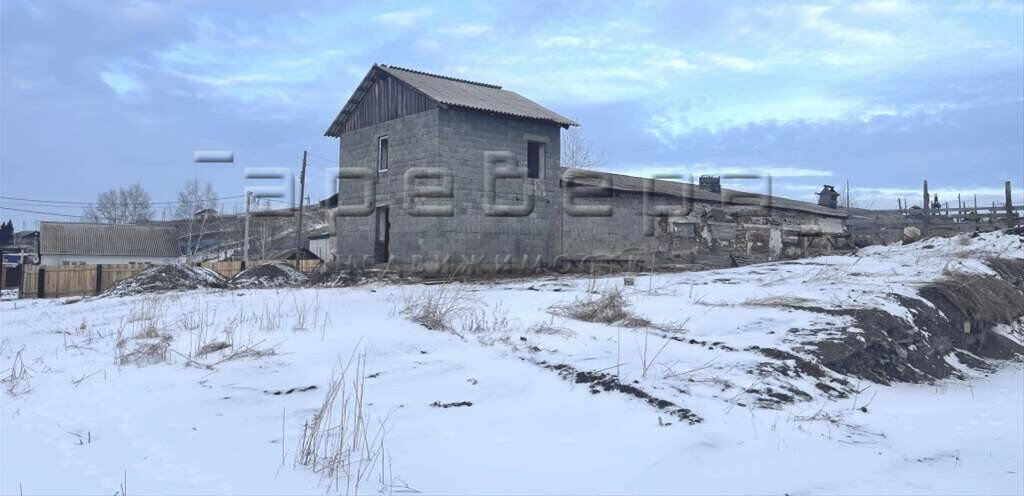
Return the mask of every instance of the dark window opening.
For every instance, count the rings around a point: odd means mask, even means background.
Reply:
[[[387,136],[379,137],[378,162],[378,171],[384,171],[388,170],[388,146],[389,140]]]
[[[540,142],[530,141],[528,143],[528,155],[527,160],[528,178],[539,178],[544,158],[544,143]]]

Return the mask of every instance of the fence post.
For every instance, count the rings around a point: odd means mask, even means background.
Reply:
[[[102,284],[103,264],[96,264],[95,268],[96,272],[95,277],[95,294],[100,294],[102,290]]]
[[[46,269],[42,266],[40,266],[37,275],[37,298],[41,299],[45,297],[45,275]]]
[[[922,238],[927,237],[930,220],[930,198],[928,190],[928,183],[925,179],[923,187],[923,202],[922,209],[923,215]]]
[[[1015,225],[1014,213],[1012,205],[1012,201],[1011,182],[1006,180],[1005,185],[1005,200],[1007,219],[1007,227],[1012,229]]]

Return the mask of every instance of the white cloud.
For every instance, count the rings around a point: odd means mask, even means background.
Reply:
[[[692,100],[685,104],[664,103],[652,105],[656,110],[650,115],[647,131],[664,143],[671,144],[672,140],[698,129],[703,129],[713,133],[750,124],[773,122],[785,123],[798,121],[819,122],[853,118],[868,119],[872,116],[895,113],[889,109],[871,106],[854,98],[844,98],[810,94],[793,96],[771,95],[755,91],[745,95],[735,94],[727,98],[723,95],[708,94],[706,100]]]
[[[428,9],[415,9],[411,10],[397,11],[380,14],[374,17],[375,21],[383,24],[406,27],[412,26],[431,15],[432,11]]]
[[[478,36],[487,33],[491,30],[490,26],[483,24],[464,23],[441,27],[437,30],[444,34],[467,37]]]
[[[826,37],[842,41],[860,44],[873,45],[891,44],[896,38],[888,32],[849,26],[826,18],[826,14],[830,12],[831,7],[827,6],[813,5],[815,6],[803,6],[798,10],[803,26],[808,29],[825,35]]]
[[[749,60],[741,57],[725,54],[712,53],[704,55],[712,64],[729,69],[741,71],[750,71],[762,67],[762,63]]]
[[[688,181],[703,175],[714,175],[718,176],[739,175],[771,176],[773,178],[795,178],[818,177],[829,177],[833,175],[832,171],[786,166],[738,166],[732,165],[726,166],[704,163],[685,166],[654,166],[632,167],[616,170],[608,170],[612,172],[642,177],[681,175],[683,180]]]
[[[920,4],[911,4],[901,0],[871,0],[856,4],[852,8],[853,11],[858,13],[872,15],[901,16],[915,13],[921,11],[924,7]]]
[[[124,97],[141,93],[143,89],[143,86],[137,75],[112,66],[106,71],[101,72],[99,75],[101,79],[105,84],[116,92],[120,97]]]
[[[441,43],[440,43],[435,40],[427,38],[422,38],[415,41],[416,48],[426,51],[433,51],[438,49],[441,47]]]

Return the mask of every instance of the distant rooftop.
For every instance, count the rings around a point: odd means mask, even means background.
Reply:
[[[40,255],[95,255],[173,257],[180,255],[177,228],[141,225],[59,222],[40,222]]]

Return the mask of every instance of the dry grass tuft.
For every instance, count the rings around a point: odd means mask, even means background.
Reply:
[[[497,302],[490,309],[486,308],[468,308],[461,316],[461,328],[464,334],[510,334],[515,328],[508,316],[508,310],[501,302]]]
[[[582,321],[611,324],[619,323],[632,317],[628,310],[628,304],[621,288],[611,287],[597,293],[578,298],[570,303],[551,307],[550,311],[555,314]]]
[[[568,338],[572,338],[576,336],[576,332],[570,329],[554,325],[553,318],[547,322],[539,322],[527,328],[527,332],[530,333],[543,335],[558,336]]]
[[[295,459],[295,464],[304,466],[321,476],[321,481],[327,484],[327,492],[343,490],[347,493],[358,494],[361,485],[376,478],[381,482],[382,488],[387,485],[385,473],[390,468],[385,465],[386,456],[384,446],[387,418],[374,419],[366,408],[366,353],[351,355],[348,363],[330,379],[325,397],[318,411],[304,424]]]
[[[32,390],[28,380],[30,374],[24,362],[22,354],[23,350],[19,350],[16,354],[8,373],[0,382],[5,383],[5,388],[10,395],[15,396],[26,394]]]
[[[446,284],[439,287],[418,292],[402,294],[398,303],[398,313],[403,316],[432,330],[455,332],[455,321],[473,310],[472,305],[468,298],[463,291],[451,289]]]

